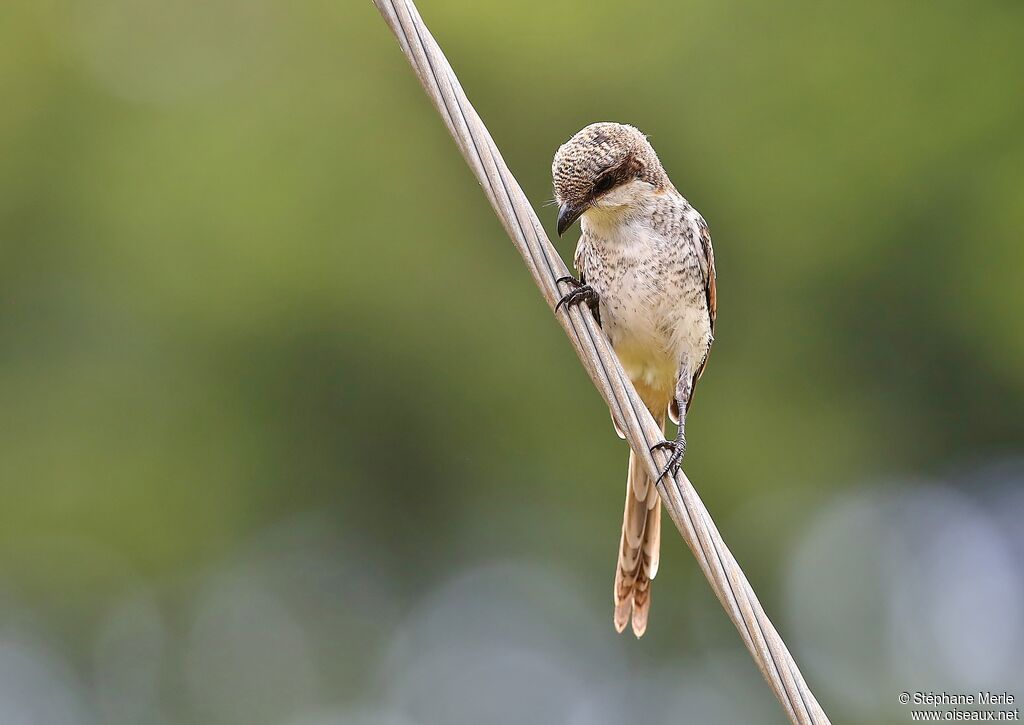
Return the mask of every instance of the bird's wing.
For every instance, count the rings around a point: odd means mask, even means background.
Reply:
[[[710,319],[710,327],[713,335],[717,311],[716,274],[714,255],[710,233],[707,223],[700,217],[697,224],[698,244],[698,259],[704,279],[707,307]]]
[[[711,335],[711,341],[698,369],[692,379],[690,394],[687,404],[687,411],[692,403],[694,390],[706,367],[711,345],[714,339],[714,333],[717,309],[716,273],[713,250],[709,228],[703,218],[698,216],[696,238],[699,265],[703,275],[706,299]]]

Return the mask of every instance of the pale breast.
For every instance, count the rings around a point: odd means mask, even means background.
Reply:
[[[686,227],[685,210],[680,210],[675,225],[650,216],[634,216],[617,224],[588,224],[586,219],[576,258],[577,266],[599,295],[602,324],[625,369],[632,379],[657,388],[674,388],[677,375],[683,367],[692,375],[703,361],[712,340],[703,278],[690,231]]]

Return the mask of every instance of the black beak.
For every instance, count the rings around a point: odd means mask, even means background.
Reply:
[[[576,222],[585,210],[585,207],[579,207],[566,203],[560,206],[556,226],[557,233],[559,237],[575,222]]]

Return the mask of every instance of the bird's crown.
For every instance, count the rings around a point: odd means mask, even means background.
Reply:
[[[668,184],[668,179],[652,147],[643,134],[633,126],[611,122],[598,122],[587,126],[575,134],[558,149],[554,157],[552,168],[555,197],[558,202],[582,205],[621,184],[632,179],[640,179],[660,188]]]

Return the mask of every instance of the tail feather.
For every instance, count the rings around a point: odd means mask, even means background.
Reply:
[[[644,548],[645,565],[648,576],[651,581],[656,577],[660,562],[661,506],[660,498],[655,489],[655,499],[654,506],[649,510]]]
[[[648,620],[650,606],[650,580],[646,579],[644,588],[637,588],[634,590],[633,601],[632,630],[637,638],[641,637],[644,633],[646,629]]]
[[[640,460],[631,451],[629,461],[625,504],[614,588],[614,624],[617,631],[621,633],[632,619],[632,631],[638,637],[643,635],[647,625],[650,605],[650,585],[657,572],[660,558],[661,505],[659,495]]]

